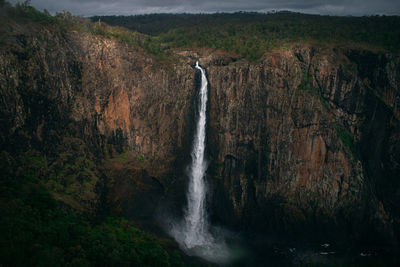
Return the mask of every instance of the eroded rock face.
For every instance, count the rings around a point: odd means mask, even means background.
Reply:
[[[165,166],[171,165],[174,161],[177,150],[182,149],[185,131],[184,127],[188,124],[188,114],[193,93],[194,81],[194,72],[191,66],[182,64],[160,64],[151,57],[110,40],[87,38],[80,40],[72,39],[80,46],[77,50],[82,52],[83,69],[82,82],[83,92],[76,105],[88,100],[92,101],[86,105],[87,109],[73,109],[73,117],[79,120],[95,120],[98,131],[105,136],[118,136],[123,143],[124,148],[143,156]]]
[[[399,140],[398,106],[396,102],[399,98],[397,71],[399,57],[341,49],[327,49],[295,46],[291,50],[265,55],[263,62],[254,64],[239,62],[215,65],[210,62],[207,68],[210,85],[209,141],[211,166],[211,181],[215,191],[212,202],[214,218],[227,224],[247,228],[253,228],[290,233],[293,229],[317,233],[329,232],[338,236],[336,229],[344,230],[341,234],[354,236],[358,230],[369,232],[372,228],[391,239],[397,223],[367,225],[361,218],[374,221],[376,216],[387,217],[387,210],[394,210],[399,207],[388,199],[398,199],[398,167],[399,157],[394,140]],[[371,215],[371,210],[377,210],[376,214]]]
[[[1,117],[1,146],[3,150],[18,151],[27,146],[50,151],[52,146],[67,136],[79,137],[87,143],[91,152],[100,158],[127,150],[128,161],[116,168],[104,172],[109,179],[108,200],[112,210],[134,217],[137,212],[142,219],[152,215],[160,197],[181,194],[177,199],[184,201],[185,185],[183,171],[190,153],[195,93],[195,71],[192,66],[197,58],[206,69],[209,80],[208,149],[209,162],[210,208],[213,220],[235,228],[287,233],[316,233],[359,237],[371,229],[385,240],[395,240],[398,236],[400,207],[399,178],[400,154],[399,103],[399,56],[356,50],[297,46],[274,53],[267,53],[259,63],[251,63],[216,52],[207,50],[178,52],[174,62],[160,62],[143,51],[112,40],[76,32],[60,33],[34,29],[29,33],[12,24],[7,45],[0,53]],[[139,201],[147,191],[151,200],[148,206]],[[95,194],[86,203],[100,201],[100,196]],[[181,209],[183,204],[175,201],[175,209]],[[139,204],[147,209],[147,213],[137,208]],[[130,195],[126,188],[131,188],[136,194]]]
[[[15,49],[20,51],[2,51],[2,75],[5,79],[1,87],[9,91],[9,100],[2,104],[13,103],[13,108],[9,107],[10,133],[15,132],[17,128],[22,128],[28,124],[33,124],[29,119],[34,117],[36,110],[22,99],[24,93],[31,95],[37,94],[58,106],[59,111],[67,113],[68,119],[77,122],[88,122],[90,129],[81,129],[85,134],[89,135],[95,132],[108,138],[113,136],[123,142],[123,147],[142,155],[146,158],[155,159],[168,164],[172,162],[171,157],[182,145],[184,127],[187,123],[187,116],[194,91],[194,71],[190,65],[180,64],[159,64],[153,57],[115,41],[70,31],[65,37],[46,32],[38,32],[29,36],[22,36],[23,41],[15,40]],[[38,121],[32,125],[40,133],[46,128],[46,122]],[[36,48],[25,61],[18,57],[18,53],[25,53]],[[39,42],[35,34],[48,40]],[[37,117],[48,114],[41,110]],[[30,65],[29,69],[24,69],[25,65]]]
[[[83,155],[100,161],[114,156],[125,151],[130,158],[136,159],[135,171],[157,178],[163,187],[175,182],[174,169],[183,170],[190,146],[191,105],[194,93],[195,75],[192,65],[167,62],[157,62],[153,56],[148,54],[139,48],[130,47],[117,41],[82,33],[50,31],[46,28],[34,27],[23,28],[19,25],[10,23],[6,43],[0,51],[1,119],[2,123],[1,138],[1,148],[12,153],[20,153],[32,149],[56,156],[59,151],[55,148],[66,137],[76,137],[86,143],[89,152]],[[90,207],[99,202],[100,195],[94,195],[91,199],[82,204],[85,208]],[[98,185],[91,183],[92,188],[104,185],[99,181]],[[153,210],[149,210],[147,214],[152,214]]]

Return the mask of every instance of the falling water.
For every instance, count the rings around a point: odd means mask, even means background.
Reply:
[[[186,232],[183,240],[186,247],[189,248],[205,245],[211,238],[208,229],[207,219],[205,207],[205,203],[206,187],[204,179],[206,168],[206,163],[204,157],[205,150],[206,122],[207,91],[208,83],[204,70],[199,65],[197,61],[195,68],[201,71],[201,86],[199,94],[198,117],[191,155],[192,160],[189,169],[189,184],[187,196],[187,209],[185,213],[185,228]]]
[[[205,200],[206,196],[206,192],[205,173],[207,168],[207,164],[205,159],[206,119],[206,115],[208,82],[206,77],[205,70],[201,68],[197,61],[195,68],[201,71],[201,86],[199,94],[198,111],[198,116],[191,155],[191,162],[188,171],[188,175],[189,181],[187,195],[187,206],[185,210],[183,221],[179,223],[173,223],[170,232],[187,253],[196,255],[213,262],[221,263],[226,262],[229,257],[228,249],[226,247],[222,234],[212,235],[210,231],[210,226],[208,223]]]

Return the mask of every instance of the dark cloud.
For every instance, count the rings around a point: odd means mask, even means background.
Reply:
[[[176,13],[187,12],[191,13],[208,12],[258,11],[263,12],[274,10],[287,10],[307,13],[337,15],[368,15],[375,14],[400,15],[400,0],[297,0],[198,0],[32,0],[31,4],[41,10],[46,9],[53,13],[60,12],[65,10],[77,15],[91,16],[92,15],[123,15],[153,13]],[[12,4],[19,0],[11,0]]]

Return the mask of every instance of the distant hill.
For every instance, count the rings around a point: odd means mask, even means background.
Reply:
[[[238,12],[234,13],[226,13],[204,14],[190,14],[186,13],[182,14],[153,14],[143,15],[121,16],[97,16],[91,17],[92,22],[102,21],[112,26],[122,26],[132,30],[151,35],[158,35],[180,27],[189,27],[205,25],[228,24],[237,24],[255,22],[259,22],[271,17],[268,14],[252,12]],[[289,16],[302,15],[298,13],[286,12],[279,12],[280,16],[284,16],[290,14]]]
[[[363,46],[361,47],[395,52],[400,51],[400,16],[383,16],[349,17],[310,15],[290,12],[262,13],[255,13],[239,12],[237,13],[193,14],[159,14],[128,16],[101,16],[91,17],[92,21],[101,21],[114,26],[121,26],[141,33],[159,37],[159,41],[171,47],[209,47],[223,50],[245,56],[249,59],[258,59],[265,51],[284,46],[289,43],[302,42],[327,45]]]

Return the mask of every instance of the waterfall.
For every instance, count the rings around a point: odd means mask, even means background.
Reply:
[[[187,193],[187,206],[185,210],[183,220],[177,223],[172,222],[169,232],[186,252],[191,255],[196,255],[212,262],[223,263],[227,261],[230,257],[228,249],[225,244],[224,235],[220,233],[215,235],[211,234],[210,227],[207,216],[205,199],[206,195],[205,173],[207,168],[207,164],[205,158],[206,118],[208,91],[208,83],[205,70],[201,68],[196,61],[195,68],[201,71],[201,85],[199,93],[199,99],[197,108],[198,118],[196,126],[191,154],[191,161],[188,170],[188,175],[189,181]]]
[[[204,179],[206,168],[207,167],[204,156],[205,151],[206,123],[206,114],[208,86],[208,82],[204,70],[199,65],[197,61],[195,68],[201,71],[201,86],[199,94],[198,113],[198,117],[191,155],[191,163],[189,169],[189,183],[187,195],[187,208],[185,212],[184,225],[186,231],[183,242],[187,248],[204,245],[210,241],[211,237],[208,231],[207,217],[205,204],[206,186]]]

